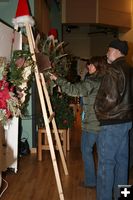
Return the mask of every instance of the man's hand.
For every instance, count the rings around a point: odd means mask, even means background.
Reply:
[[[48,73],[50,76],[51,81],[52,80],[56,80],[57,78],[58,77],[53,74],[49,72]]]

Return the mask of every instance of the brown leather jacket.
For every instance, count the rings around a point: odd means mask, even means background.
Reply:
[[[101,123],[101,125],[107,124],[122,123],[129,121],[132,121],[133,117],[133,68],[126,62],[125,57],[121,57],[116,60],[110,65],[109,66],[105,75],[102,82],[96,97],[94,108],[98,119]]]

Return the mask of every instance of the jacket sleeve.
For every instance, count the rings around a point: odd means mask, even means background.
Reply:
[[[93,88],[93,86],[90,82],[82,81],[78,83],[74,83],[74,84],[67,81],[67,80],[60,78],[59,77],[56,81],[56,82],[61,88],[62,92],[63,92],[70,96],[78,96],[76,97],[83,96],[87,96]]]

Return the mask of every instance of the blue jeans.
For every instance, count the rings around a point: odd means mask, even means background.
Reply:
[[[85,186],[89,186],[91,187],[96,186],[96,175],[94,162],[93,151],[94,144],[96,143],[98,135],[97,133],[89,132],[84,132],[83,130],[81,138],[81,146],[82,156],[84,164],[84,182]]]
[[[102,128],[99,134],[97,147],[98,155],[98,162],[97,183],[97,200],[112,200],[112,194],[113,192],[118,190],[118,185],[127,185],[128,181],[128,156],[129,130],[131,127],[132,123],[128,123],[118,124],[102,126]],[[114,195],[115,199],[118,199],[118,191],[116,195],[116,192]]]

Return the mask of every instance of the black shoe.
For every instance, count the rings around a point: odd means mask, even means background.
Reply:
[[[79,183],[79,186],[82,187],[91,189],[95,189],[97,187],[94,185],[95,186],[91,185],[87,185],[83,182],[85,181],[83,181]]]

